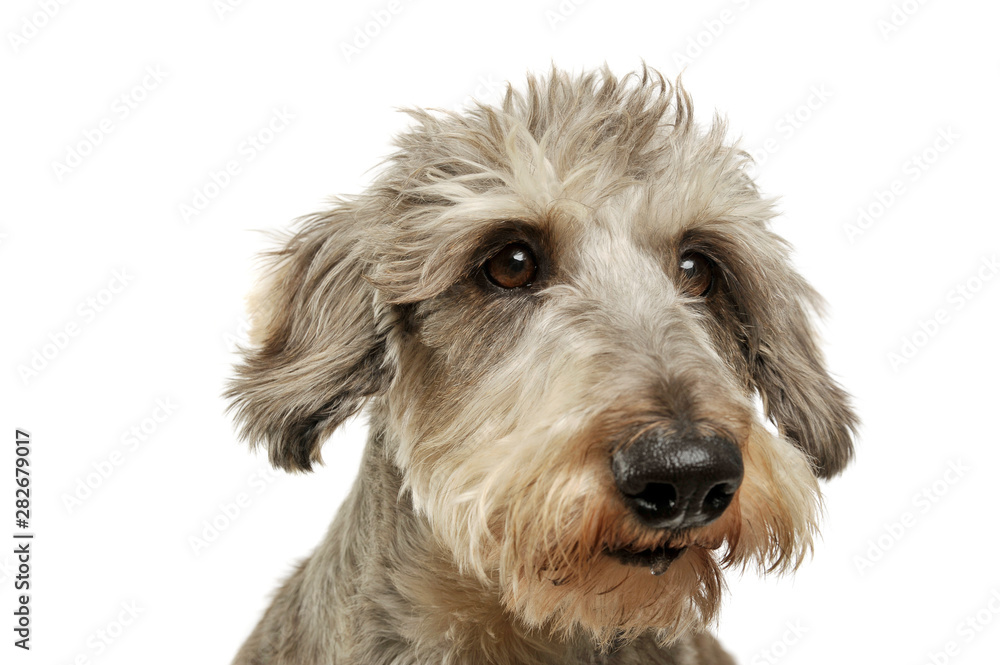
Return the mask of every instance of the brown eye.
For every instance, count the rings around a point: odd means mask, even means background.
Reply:
[[[711,291],[714,281],[712,261],[702,254],[697,252],[688,251],[681,255],[679,264],[681,275],[681,281],[680,286],[683,293],[688,296],[695,297],[704,297]]]
[[[531,284],[537,272],[537,266],[535,257],[531,249],[527,245],[520,243],[513,243],[504,247],[487,261],[484,267],[485,272],[490,281],[499,286],[506,289],[513,289],[527,286]]]

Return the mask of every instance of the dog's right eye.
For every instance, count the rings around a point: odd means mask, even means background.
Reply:
[[[691,297],[704,297],[708,295],[714,284],[714,270],[712,261],[703,254],[689,250],[680,257],[679,265],[682,277],[681,288],[684,293]]]
[[[537,274],[537,262],[533,252],[525,243],[512,243],[507,245],[484,263],[484,270],[487,277],[491,282],[504,289],[515,289],[530,286]]]

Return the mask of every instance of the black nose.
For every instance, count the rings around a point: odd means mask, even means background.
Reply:
[[[730,440],[716,436],[670,435],[661,430],[652,430],[613,455],[612,464],[614,478],[630,509],[645,524],[654,528],[680,529],[705,525],[715,520],[725,511],[743,479],[743,464],[739,448]]]

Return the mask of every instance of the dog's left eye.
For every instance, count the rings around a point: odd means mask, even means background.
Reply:
[[[522,243],[511,243],[504,247],[487,261],[484,266],[485,273],[491,282],[505,289],[513,289],[529,286],[534,279],[537,271],[537,263],[531,248]]]
[[[714,266],[711,260],[701,253],[690,251],[681,254],[679,264],[682,278],[680,286],[685,295],[693,297],[703,297],[709,294],[714,284]]]

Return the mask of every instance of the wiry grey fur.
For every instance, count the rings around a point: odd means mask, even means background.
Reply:
[[[809,317],[821,300],[789,264],[787,246],[766,227],[774,211],[743,170],[748,156],[726,140],[723,120],[699,132],[687,94],[647,69],[619,80],[606,69],[576,77],[554,70],[546,78],[529,78],[526,93],[509,90],[499,109],[480,105],[465,114],[411,111],[416,126],[397,139],[398,149],[368,192],[306,219],[269,259],[269,269],[253,302],[254,334],[228,393],[246,440],[267,446],[273,465],[305,471],[320,459],[321,442],[340,424],[368,403],[371,433],[361,472],[322,545],[292,574],[235,660],[239,664],[594,663],[731,663],[705,629],[718,611],[723,567],[755,565],[766,571],[794,568],[811,547],[819,496],[816,480],[837,474],[851,458],[855,419],[845,394],[826,372]],[[610,476],[609,454],[651,426],[725,435],[738,443],[745,465],[744,482],[725,514],[711,525],[672,534],[644,527],[629,514]],[[494,251],[513,240],[529,244],[539,256],[539,275],[530,287],[506,293],[485,281],[480,267]],[[678,255],[694,249],[712,260],[718,285],[702,299],[679,288]],[[620,564],[606,550],[686,547],[663,576]],[[752,403],[758,395],[781,436],[773,436],[759,423]]]

